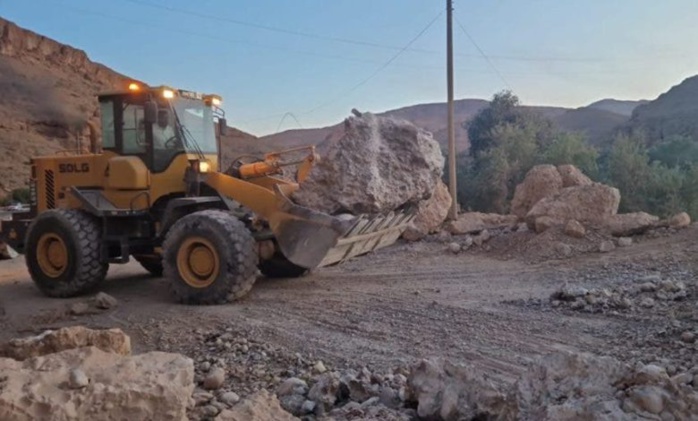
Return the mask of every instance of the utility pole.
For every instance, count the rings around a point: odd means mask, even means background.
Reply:
[[[454,116],[454,78],[453,45],[452,15],[453,9],[452,0],[447,0],[447,73],[448,107],[448,149],[449,191],[452,198],[452,205],[449,214],[449,219],[453,220],[457,219],[458,214],[457,191],[456,154]]]

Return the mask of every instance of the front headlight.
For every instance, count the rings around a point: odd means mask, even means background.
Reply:
[[[199,161],[198,164],[198,172],[201,173],[207,173],[209,172],[211,168],[211,164],[209,162],[205,161]]]

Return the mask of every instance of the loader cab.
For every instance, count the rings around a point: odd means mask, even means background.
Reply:
[[[138,156],[153,174],[165,172],[175,158],[183,154],[195,154],[201,156],[219,155],[218,135],[225,124],[224,112],[219,108],[222,99],[215,95],[206,95],[163,87],[152,88],[132,83],[127,92],[99,95],[102,135],[102,149],[123,156]],[[218,129],[215,123],[218,119]]]

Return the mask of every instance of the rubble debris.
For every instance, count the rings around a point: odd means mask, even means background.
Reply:
[[[334,133],[318,146],[322,158],[312,170],[298,191],[293,194],[293,200],[300,205],[332,214],[347,212],[352,214],[389,212],[409,204],[415,204],[430,197],[442,176],[444,159],[438,144],[429,133],[406,121],[387,117],[379,117],[368,113],[346,119],[341,133]]]
[[[688,290],[684,282],[658,278],[640,278],[634,283],[614,287],[589,289],[579,286],[572,286],[566,285],[555,291],[550,297],[550,302],[554,308],[567,308],[591,313],[622,312],[635,311],[642,307],[651,309],[658,302],[663,304],[675,301],[683,301],[688,295]]]
[[[575,220],[569,220],[565,226],[564,233],[569,236],[575,238],[583,238],[586,234],[586,230],[582,224]]]
[[[516,215],[504,215],[489,213],[470,212],[460,214],[455,221],[450,221],[446,226],[447,231],[454,235],[461,235],[478,233],[485,229],[494,229],[514,226],[518,223],[519,219]]]
[[[216,367],[211,370],[204,380],[203,387],[208,390],[213,390],[218,389],[224,384],[225,380],[226,374],[224,369],[220,367]]]
[[[10,358],[21,361],[29,358],[36,357],[76,348],[94,346],[104,351],[122,355],[130,355],[131,351],[130,338],[121,329],[95,330],[89,329],[82,326],[73,326],[59,329],[55,331],[47,331],[37,336],[25,338],[14,339],[4,344],[0,344],[0,357]]]
[[[599,246],[599,252],[603,253],[607,253],[613,251],[616,247],[614,243],[612,241],[606,240],[607,241],[602,241]]]
[[[429,234],[437,232],[446,219],[452,203],[452,199],[449,193],[448,188],[440,179],[431,197],[428,199],[419,203],[415,218],[410,226],[403,234],[403,238],[409,241],[417,241]]]
[[[459,243],[455,242],[451,242],[448,246],[448,249],[451,253],[456,254],[460,253],[462,249],[462,247]]]
[[[411,395],[407,400],[417,402],[417,413],[420,418],[429,419],[454,420],[465,419],[505,419],[506,415],[513,420],[513,413],[512,402],[507,400],[506,396],[471,368],[464,365],[459,365],[447,360],[423,360],[412,368],[408,379]]]
[[[287,412],[282,408],[276,396],[265,390],[261,390],[244,399],[230,409],[223,409],[215,420],[224,421],[291,421],[299,419]]]
[[[598,183],[588,185],[563,188],[559,193],[543,198],[533,206],[526,216],[526,221],[532,228],[537,219],[543,216],[548,216],[562,225],[566,220],[573,219],[581,223],[588,223],[592,225],[600,225],[616,214],[620,203],[620,192],[615,188]]]
[[[537,202],[544,198],[558,193],[563,187],[563,181],[562,177],[555,166],[551,165],[537,165],[528,172],[523,182],[517,186],[511,204],[511,213],[521,218],[525,217]]]
[[[9,246],[5,243],[1,241],[0,242],[0,260],[7,260],[16,258],[20,255],[13,248]]]
[[[617,239],[617,243],[619,247],[628,247],[632,245],[633,243],[633,239],[630,237],[620,237]]]
[[[106,419],[187,420],[186,411],[194,386],[194,368],[191,360],[181,355],[155,352],[133,356],[126,356],[103,351],[93,346],[63,351],[22,361],[0,357],[0,370],[3,380],[0,389],[0,419]]]
[[[689,226],[691,223],[691,219],[687,212],[682,212],[671,217],[668,221],[668,225],[673,228],[681,228]]]
[[[551,217],[545,215],[535,218],[535,219],[532,227],[536,233],[540,234],[546,231],[552,227],[560,224],[559,221]]]
[[[110,295],[103,292],[99,292],[94,298],[95,306],[99,309],[107,310],[116,307],[118,304],[118,300]]]
[[[579,186],[590,185],[594,182],[587,176],[583,172],[573,165],[566,164],[564,165],[559,165],[557,169],[561,176],[562,180],[562,188],[566,187]]]

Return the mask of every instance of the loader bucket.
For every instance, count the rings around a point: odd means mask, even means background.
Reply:
[[[294,264],[308,268],[328,266],[381,248],[393,244],[400,236],[414,218],[414,211],[410,209],[405,211],[392,212],[387,215],[363,215],[356,217],[332,216],[294,204],[277,188],[276,193],[280,203],[278,211],[269,217],[270,225],[284,256]]]

